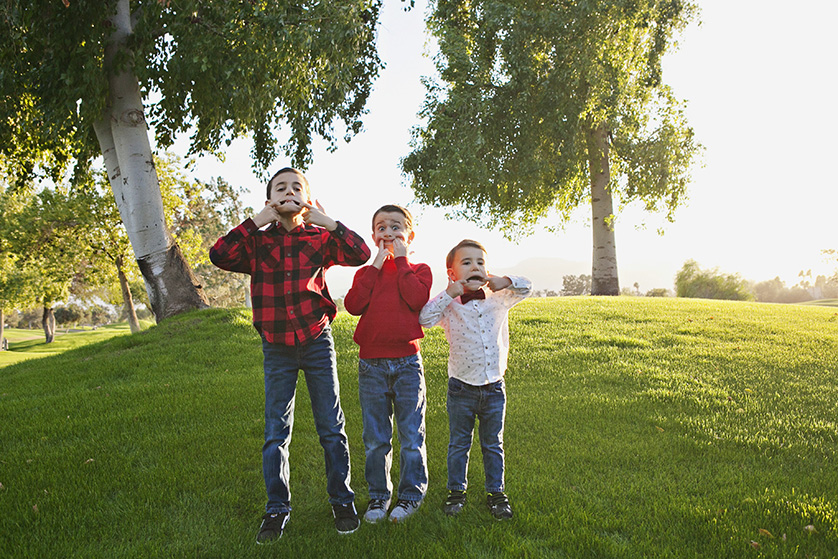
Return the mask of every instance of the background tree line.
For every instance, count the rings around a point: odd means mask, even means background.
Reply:
[[[703,269],[693,260],[687,260],[675,276],[675,293],[666,288],[654,288],[642,293],[639,284],[635,283],[632,288],[624,287],[620,295],[630,296],[663,297],[670,296],[711,299],[753,301],[775,303],[800,303],[814,300],[838,298],[838,266],[832,275],[818,275],[813,277],[811,270],[799,272],[799,282],[789,288],[779,277],[769,280],[757,282],[744,279],[739,274],[722,272],[718,269]],[[559,293],[548,289],[535,291],[535,296],[578,296],[591,294],[591,275],[563,275],[563,288]],[[838,265],[837,250],[823,250],[824,255],[834,259]]]
[[[74,184],[67,179],[48,185],[31,182],[15,185],[0,180],[0,287],[0,309],[10,311],[8,316],[0,310],[0,319],[11,326],[30,327],[36,322],[43,326],[47,342],[53,340],[55,325],[100,324],[115,320],[127,320],[135,332],[139,329],[138,317],[153,319],[142,275],[132,254],[129,240],[104,172]],[[187,261],[202,279],[206,297],[215,306],[245,305],[247,278],[220,273],[208,260],[208,249],[217,238],[242,221],[251,210],[243,207],[241,200],[243,189],[218,178],[206,183],[186,178],[183,161],[171,154],[164,153],[154,159],[160,182],[166,224],[178,243]]]

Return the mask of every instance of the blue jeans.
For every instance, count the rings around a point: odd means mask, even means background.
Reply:
[[[289,463],[289,450],[293,424],[296,386],[299,370],[303,370],[310,397],[315,426],[324,452],[329,500],[331,504],[348,504],[354,502],[354,494],[350,487],[350,463],[348,443],[344,427],[345,421],[340,402],[336,358],[331,330],[328,325],[318,338],[304,345],[288,346],[263,341],[265,388],[265,442],[263,448],[263,472],[268,499],[266,513],[290,512]]]
[[[421,355],[416,355],[400,358],[359,359],[359,396],[363,417],[363,437],[366,455],[365,474],[371,499],[390,499],[393,485],[390,477],[394,410],[400,444],[400,479],[397,498],[412,501],[421,501],[424,497],[428,483],[427,455],[425,441],[426,390]]]
[[[503,436],[506,406],[506,397],[505,384],[503,380],[481,386],[472,386],[454,378],[449,378],[447,398],[447,408],[449,419],[449,442],[447,463],[448,469],[448,490],[466,490],[469,455],[474,431],[475,418],[479,419],[478,432],[482,451],[485,477],[485,488],[487,492],[504,491],[504,461]]]

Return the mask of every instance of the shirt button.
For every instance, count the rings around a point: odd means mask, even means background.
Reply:
[[[290,272],[286,272],[286,276],[290,276],[291,274]]]

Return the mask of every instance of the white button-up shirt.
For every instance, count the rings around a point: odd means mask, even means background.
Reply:
[[[439,324],[444,330],[449,346],[448,375],[472,386],[481,386],[501,380],[507,368],[509,347],[508,310],[530,295],[532,290],[532,283],[525,277],[507,276],[513,285],[496,292],[484,288],[486,299],[474,299],[462,305],[459,297],[453,299],[445,290],[428,302],[419,314],[419,322],[425,329]]]

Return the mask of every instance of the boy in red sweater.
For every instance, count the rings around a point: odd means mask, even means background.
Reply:
[[[401,445],[398,501],[388,517],[393,522],[403,521],[419,508],[427,489],[428,477],[425,433],[426,390],[419,341],[424,335],[418,320],[419,313],[429,298],[432,276],[429,265],[408,262],[408,247],[414,236],[411,213],[398,205],[385,205],[375,212],[373,219],[373,241],[379,249],[373,263],[360,269],[354,277],[353,284],[344,299],[345,308],[351,314],[361,316],[353,338],[359,346],[359,396],[363,418],[363,437],[366,455],[365,475],[369,488],[370,501],[364,519],[373,524],[386,518],[392,494],[392,482],[390,476],[394,411]]]

